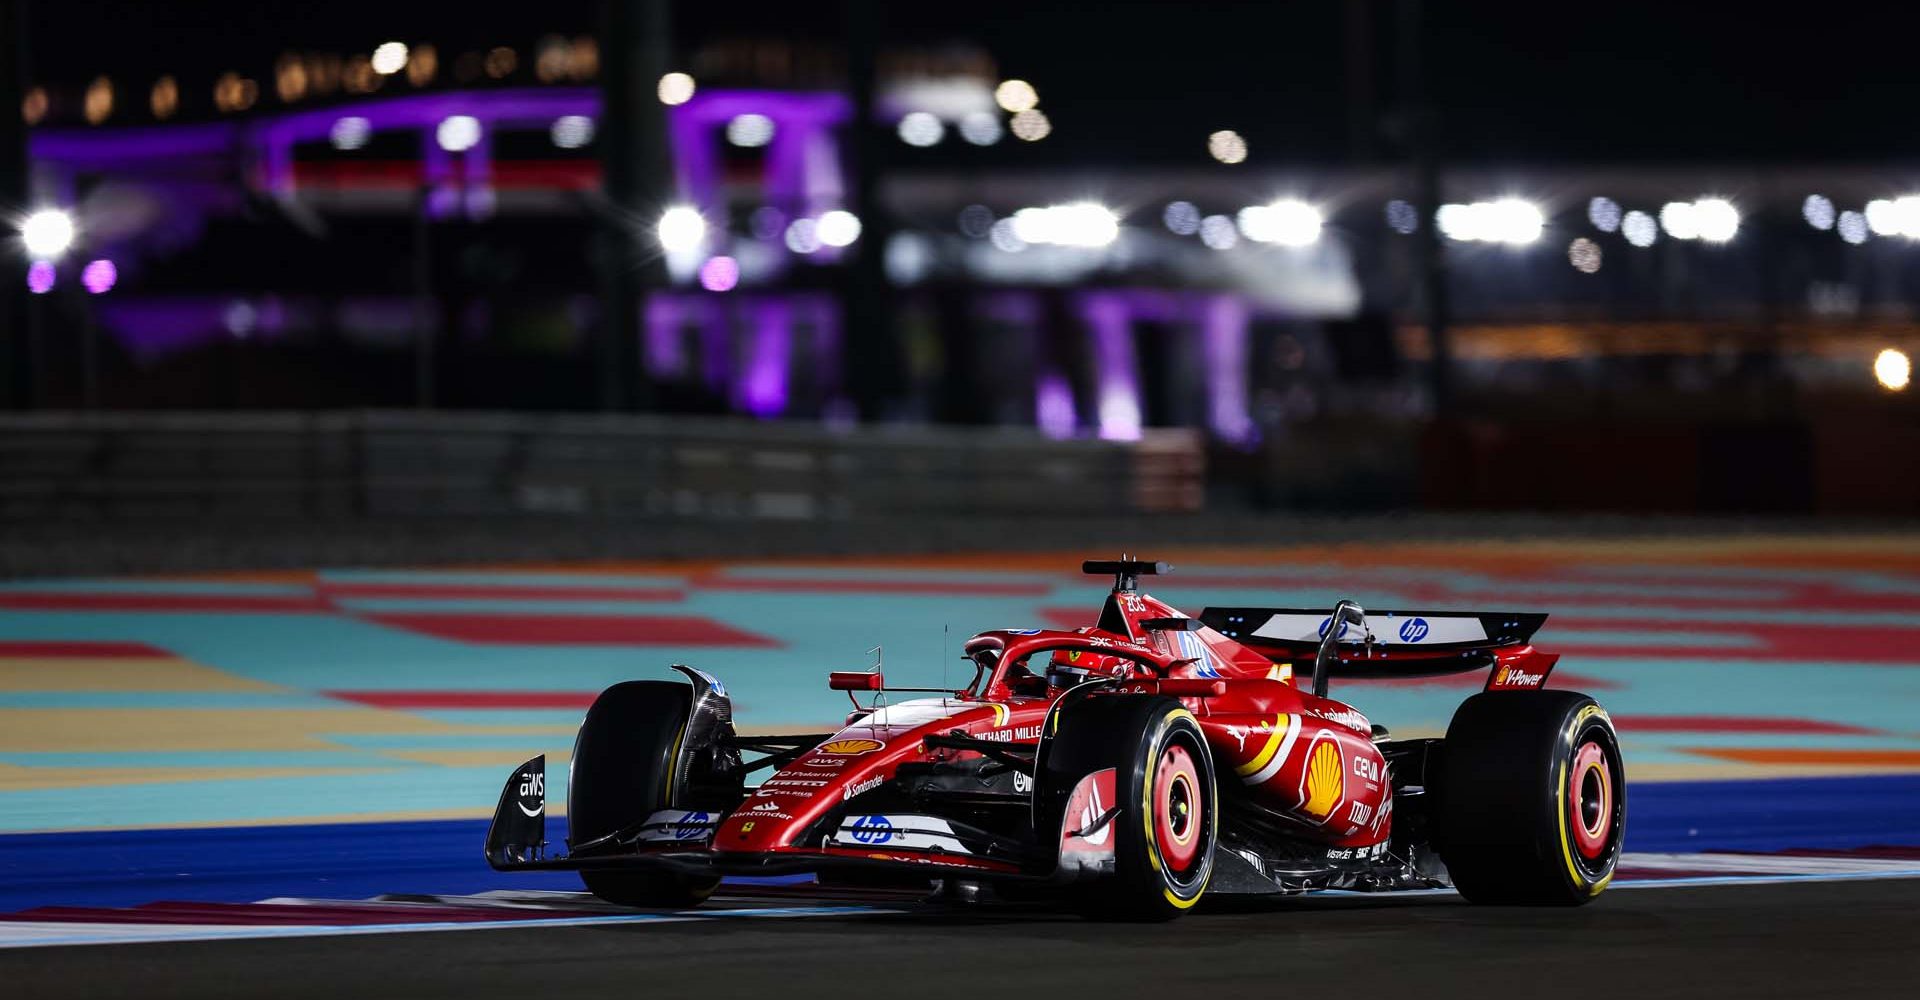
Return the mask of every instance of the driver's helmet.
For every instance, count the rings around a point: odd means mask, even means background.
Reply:
[[[1092,678],[1111,676],[1117,672],[1121,664],[1121,658],[1084,650],[1055,650],[1047,667],[1047,680],[1051,687],[1063,689],[1071,688]]]

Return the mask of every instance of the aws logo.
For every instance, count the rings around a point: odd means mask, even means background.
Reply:
[[[544,771],[523,771],[517,792],[518,796],[517,806],[524,815],[530,818],[542,815],[544,811]]]
[[[867,739],[840,739],[827,742],[816,749],[822,753],[840,755],[853,755],[862,754],[882,749],[884,745],[878,741]]]
[[[1344,798],[1344,760],[1337,743],[1332,737],[1323,735],[1310,748],[1304,770],[1300,792],[1302,803],[1299,808],[1301,812],[1319,822],[1325,822]]]

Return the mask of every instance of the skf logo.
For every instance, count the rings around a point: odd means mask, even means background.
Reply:
[[[1305,814],[1323,822],[1330,816],[1343,797],[1344,788],[1343,759],[1336,742],[1332,738],[1325,737],[1316,742],[1309,754],[1301,792],[1303,800],[1301,809]]]
[[[840,755],[858,755],[882,749],[884,744],[874,740],[866,739],[840,739],[827,742],[817,749],[822,753]]]

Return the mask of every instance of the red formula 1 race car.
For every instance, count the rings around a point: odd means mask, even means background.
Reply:
[[[1139,576],[1166,571],[1163,563],[1088,561],[1083,569],[1116,579],[1095,624],[1074,631],[1033,629],[983,631],[963,647],[975,675],[967,688],[889,704],[880,672],[832,673],[831,688],[874,694],[837,733],[782,737],[736,735],[726,688],[708,673],[676,665],[689,683],[633,680],[608,688],[591,707],[578,734],[570,771],[568,853],[555,857],[545,843],[544,757],[527,761],[505,785],[484,850],[498,871],[574,869],[603,900],[642,906],[692,906],[727,876],[817,871],[822,879],[911,879],[969,899],[985,888],[1025,898],[1049,894],[1102,917],[1167,918],[1193,907],[1206,893],[1283,894],[1330,888],[1377,890],[1453,885],[1472,902],[1570,905],[1588,902],[1606,887],[1622,848],[1626,795],[1620,750],[1608,715],[1587,695],[1543,688],[1557,657],[1530,646],[1544,614],[1365,611],[1347,600],[1325,611],[1213,607],[1192,618],[1137,590]],[[1325,696],[1330,678],[1428,675],[1486,669],[1487,687],[1458,706],[1444,739],[1396,740],[1354,708]]]

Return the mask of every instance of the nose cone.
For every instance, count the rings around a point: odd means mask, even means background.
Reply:
[[[862,733],[844,734],[819,746],[770,777],[719,826],[712,847],[719,852],[765,852],[792,848],[801,834],[835,807],[882,780],[909,748],[904,746],[891,748],[882,740]]]

